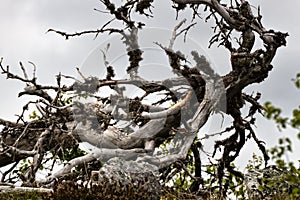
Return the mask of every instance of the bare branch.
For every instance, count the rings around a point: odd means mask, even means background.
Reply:
[[[110,149],[99,149],[88,154],[74,159],[68,162],[62,169],[55,173],[51,175],[42,181],[40,182],[44,184],[52,182],[55,179],[65,175],[71,172],[72,168],[81,164],[90,162],[98,159],[103,160],[103,161],[113,157],[122,157],[126,159],[130,159],[130,157],[136,157],[136,154],[139,153],[145,152],[144,150],[140,149],[121,150],[119,149],[114,150]]]
[[[124,31],[117,29],[109,28],[107,29],[101,29],[85,31],[73,33],[70,34],[65,32],[52,29],[50,29],[46,32],[54,32],[62,36],[67,40],[71,37],[82,36],[80,35],[90,34],[94,34],[99,35],[97,34],[108,32],[109,34],[114,33],[121,33]]]
[[[186,96],[183,100],[175,104],[175,105],[168,109],[164,111],[153,113],[142,113],[142,117],[148,118],[151,119],[164,118],[169,115],[175,114],[177,112],[191,100],[193,91],[189,91]]]

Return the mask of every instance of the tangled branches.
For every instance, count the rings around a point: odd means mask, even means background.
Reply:
[[[168,65],[176,77],[158,81],[150,81],[143,78],[139,73],[144,53],[139,44],[139,33],[145,25],[142,21],[134,21],[134,13],[150,18],[153,1],[139,0],[126,1],[120,7],[108,0],[100,0],[113,18],[98,29],[74,33],[70,33],[49,29],[49,32],[54,32],[68,39],[86,34],[120,34],[127,53],[129,65],[125,71],[130,77],[126,79],[116,78],[115,68],[107,59],[109,45],[102,51],[107,74],[105,80],[98,77],[87,77],[77,68],[81,80],[60,74],[56,76],[57,84],[50,86],[38,84],[34,66],[33,77],[30,79],[22,63],[19,64],[23,72],[23,77],[11,72],[9,67],[4,68],[2,59],[0,65],[2,72],[9,79],[15,79],[27,84],[19,96],[27,95],[37,97],[37,101],[31,101],[23,107],[23,112],[15,123],[0,118],[0,123],[3,127],[1,134],[1,143],[0,166],[15,163],[13,167],[3,174],[1,182],[15,182],[21,180],[24,185],[45,185],[72,174],[90,176],[86,171],[99,170],[100,166],[92,163],[103,162],[115,157],[120,157],[125,160],[135,160],[139,162],[149,162],[163,172],[161,177],[165,182],[172,173],[170,169],[176,167],[184,170],[194,180],[193,191],[200,191],[202,165],[200,156],[202,139],[197,139],[197,134],[213,113],[218,112],[232,117],[232,126],[223,131],[232,133],[229,137],[215,143],[214,157],[217,151],[221,149],[221,157],[217,159],[217,178],[222,192],[227,193],[222,181],[227,171],[242,177],[231,165],[248,139],[253,138],[262,152],[267,163],[268,158],[263,142],[259,140],[251,127],[255,122],[254,114],[262,109],[258,102],[260,95],[254,97],[243,93],[243,89],[252,83],[259,83],[265,79],[272,68],[271,63],[279,47],[286,44],[285,38],[288,34],[265,29],[261,22],[261,16],[258,8],[258,16],[254,15],[248,2],[243,0],[222,4],[216,0],[173,0],[174,7],[178,12],[190,6],[194,15],[194,22],[199,15],[201,6],[209,13],[206,20],[212,18],[215,22],[215,34],[210,41],[210,46],[216,43],[228,49],[231,55],[231,71],[224,75],[218,75],[205,58],[196,51],[191,52],[193,63],[187,60],[187,55],[175,49],[174,44],[180,36],[186,35],[195,22],[182,29],[187,20],[180,21],[173,31],[169,44],[165,45],[153,40],[169,60]],[[24,158],[33,158],[17,177],[8,176]],[[125,90],[127,85],[132,85],[143,91],[143,95],[131,97],[126,96]],[[51,160],[48,176],[41,180],[36,179],[36,172]],[[98,149],[90,152],[82,152],[77,145],[85,141]],[[145,103],[146,98],[157,93],[164,94],[164,98],[152,104]],[[177,147],[167,154],[156,153],[158,149],[167,144],[173,144]],[[37,112],[30,121],[26,119],[26,110],[33,104]],[[98,92],[107,86],[113,91],[108,97],[99,96]],[[246,101],[251,104],[248,116],[243,117],[241,110]],[[263,41],[264,47],[253,50],[256,40],[255,33]],[[60,170],[52,172],[57,160],[65,160],[65,164]],[[195,167],[195,178],[185,166],[190,160]],[[63,85],[63,80],[72,78],[75,82],[69,86]],[[240,38],[235,41],[230,37],[234,31],[240,34]],[[94,102],[84,103],[79,99],[94,98]],[[191,149],[195,160],[189,158]],[[119,22],[118,26],[112,26],[113,22]]]

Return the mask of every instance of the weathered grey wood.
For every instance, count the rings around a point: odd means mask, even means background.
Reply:
[[[4,186],[0,186],[0,194],[3,193],[22,193],[31,192],[48,193],[52,193],[54,192],[53,189],[43,188],[27,187],[20,187]]]

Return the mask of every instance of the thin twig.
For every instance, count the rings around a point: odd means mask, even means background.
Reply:
[[[34,121],[32,121],[28,123],[25,127],[23,131],[20,135],[16,140],[12,146],[14,147],[18,147],[17,146],[20,140],[23,136],[25,136],[26,133],[28,128]]]

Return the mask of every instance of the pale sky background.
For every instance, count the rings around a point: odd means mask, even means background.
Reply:
[[[79,67],[93,49],[106,40],[106,36],[101,36],[94,40],[94,35],[78,37],[68,40],[54,33],[45,33],[50,28],[70,32],[100,28],[106,20],[108,16],[92,10],[96,8],[104,10],[102,4],[97,0],[88,0],[84,1],[76,0],[1,0],[0,13],[0,57],[4,58],[3,64],[10,66],[11,71],[20,73],[19,61],[31,68],[27,61],[34,62],[37,68],[38,81],[44,83],[55,83],[55,76],[59,73],[76,76],[75,67]],[[300,93],[295,88],[291,80],[300,69],[299,59],[300,47],[300,29],[298,20],[300,16],[300,1],[286,0],[254,0],[249,3],[255,7],[260,5],[263,17],[262,21],[265,27],[289,33],[287,40],[287,47],[280,47],[273,63],[274,68],[267,80],[259,85],[254,85],[247,88],[249,93],[260,91],[262,95],[261,103],[272,101],[274,105],[281,107],[285,115],[290,115],[291,111],[300,104]],[[0,90],[1,94],[0,103],[0,117],[7,119],[16,119],[13,115],[21,113],[23,104],[30,98],[24,97],[17,99],[17,95],[25,85],[15,80],[6,80],[3,74],[0,78]],[[199,19],[197,19],[198,25],[192,29],[189,36],[204,48],[214,66],[223,74],[229,70],[229,55],[225,49],[214,46],[210,49],[207,49],[211,33],[210,25]],[[175,13],[171,8],[171,1],[165,0],[156,0],[155,9],[153,9],[155,18],[150,20],[146,20],[147,26],[167,29],[172,29],[178,22],[174,21]],[[284,135],[277,132],[274,123],[260,117],[257,126],[257,136],[267,142],[267,148],[277,143],[277,138]],[[250,144],[242,153],[240,160],[243,163],[248,160],[249,151],[254,151]],[[294,160],[299,158],[299,154],[289,157]],[[295,135],[295,131],[289,131],[290,134]],[[295,144],[294,151],[298,151]]]

